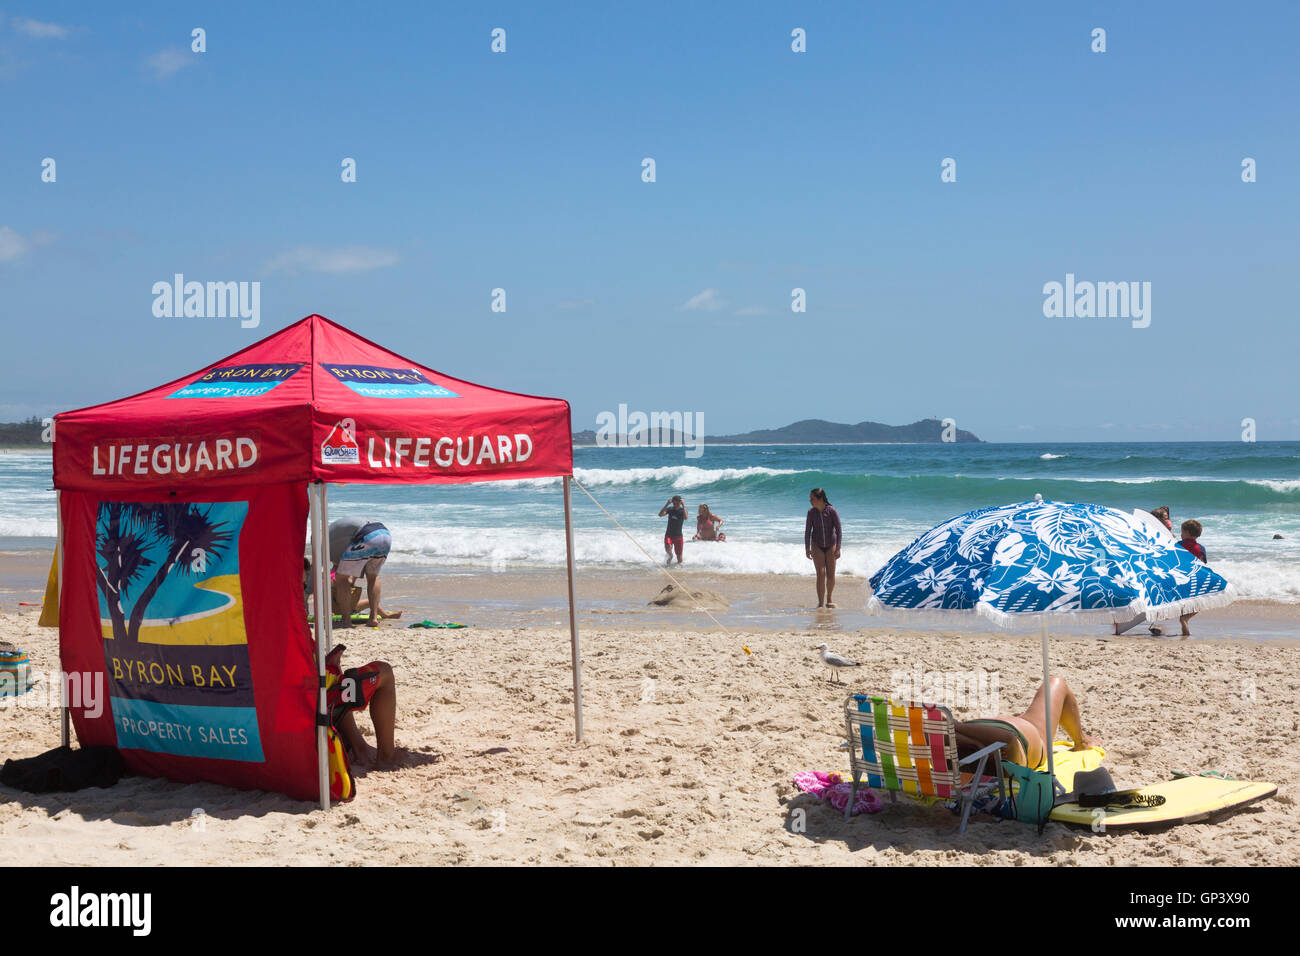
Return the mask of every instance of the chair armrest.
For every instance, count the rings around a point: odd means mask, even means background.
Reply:
[[[995,742],[968,756],[958,760],[958,766],[962,766],[985,757],[994,752],[1006,747],[1005,742]]]

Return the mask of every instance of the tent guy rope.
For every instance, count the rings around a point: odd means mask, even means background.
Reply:
[[[590,498],[593,502],[628,538],[646,557],[692,600],[697,608],[709,617],[717,627],[733,640],[738,639],[701,604],[696,602],[690,588],[676,578],[648,552],[624,526],[606,510],[596,498],[574,476],[571,481]],[[747,656],[752,655],[751,649],[746,645],[741,645]]]

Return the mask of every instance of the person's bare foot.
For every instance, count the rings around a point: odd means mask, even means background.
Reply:
[[[1185,639],[1190,636],[1190,630],[1184,626],[1182,630],[1182,634],[1181,635],[1183,639]]]
[[[377,754],[375,764],[376,769],[383,771],[398,769],[406,765],[409,758],[409,753],[403,748],[399,747],[395,747],[393,753],[388,756],[382,756]]]
[[[350,759],[351,764],[356,768],[362,770],[371,769],[377,767],[379,760],[379,755],[377,749],[363,742],[360,752],[354,751]]]
[[[403,612],[399,610],[396,612],[380,612],[380,617],[384,619],[400,619]]]
[[[825,606],[826,608],[831,609],[836,608],[836,604],[832,602],[828,601]]]
[[[1100,745],[1099,739],[1091,735],[1083,734],[1081,741],[1075,743],[1071,749],[1074,751],[1084,751],[1096,746]]]

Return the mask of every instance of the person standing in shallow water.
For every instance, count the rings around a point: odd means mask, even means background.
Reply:
[[[666,564],[671,564],[673,553],[675,551],[679,567],[682,563],[683,543],[683,525],[687,515],[684,501],[680,495],[674,495],[659,512],[659,518],[667,515],[668,519],[665,533],[664,544],[667,557]]]
[[[840,518],[822,488],[814,488],[810,493],[810,506],[805,523],[805,549],[807,558],[813,561],[817,577],[816,583],[818,607],[835,608],[833,597],[836,563],[840,556],[842,540]]]

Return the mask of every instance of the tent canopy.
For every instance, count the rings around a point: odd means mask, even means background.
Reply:
[[[448,483],[543,477],[563,477],[576,731],[581,740],[580,656],[574,601],[569,481],[573,466],[568,402],[497,390],[456,379],[403,358],[318,315],[313,315],[191,375],[124,399],[57,415],[53,478],[59,493],[58,599],[62,671],[108,691],[105,707],[81,696],[64,700],[63,743],[69,743],[69,718],[82,745],[116,745],[136,773],[268,789],[328,805],[334,775],[327,774],[325,656],[331,644],[326,483]],[[308,629],[302,593],[302,544],[310,517],[316,588],[315,641]]]
[[[200,488],[210,491],[260,484],[306,481],[398,483],[450,483],[568,475],[573,472],[569,403],[475,385],[414,363],[321,316],[312,315],[200,371],[125,399],[56,415],[54,485],[61,490],[150,492]]]

